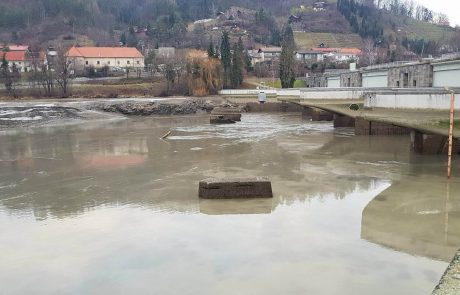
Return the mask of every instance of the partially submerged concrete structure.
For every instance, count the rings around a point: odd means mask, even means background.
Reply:
[[[222,107],[216,107],[218,108],[214,108],[211,112],[210,121],[211,124],[225,124],[234,123],[238,121],[241,121],[241,112],[238,108]]]
[[[244,198],[272,198],[273,196],[271,184],[270,180],[265,177],[244,177],[240,178],[210,178],[199,182],[199,197],[207,199],[221,199]]]

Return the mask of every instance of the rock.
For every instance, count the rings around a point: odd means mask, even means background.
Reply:
[[[199,197],[207,199],[221,199],[244,198],[272,198],[273,196],[271,184],[270,180],[266,177],[245,177],[241,178],[209,178],[199,182]]]

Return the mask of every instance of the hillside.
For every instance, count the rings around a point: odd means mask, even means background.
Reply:
[[[298,47],[307,49],[311,48],[316,47],[323,43],[326,47],[337,48],[362,48],[362,40],[360,36],[356,34],[347,34],[325,33],[297,32],[294,32],[295,41]]]
[[[330,47],[361,47],[364,39],[372,38],[382,44],[389,44],[396,41],[410,43],[407,39],[416,42],[449,42],[455,31],[452,27],[435,25],[426,21],[416,20],[403,14],[375,7],[372,1],[350,0],[287,0],[283,1],[267,0],[251,1],[241,0],[74,0],[2,0],[0,4],[0,43],[25,43],[38,47],[43,47],[50,43],[71,44],[117,45],[121,40],[125,45],[143,48],[156,45],[168,46],[206,48],[210,39],[217,43],[223,30],[230,31],[233,40],[241,36],[248,47],[263,45],[280,45],[282,28],[289,23],[295,32],[296,44],[302,48],[312,48],[322,43]]]

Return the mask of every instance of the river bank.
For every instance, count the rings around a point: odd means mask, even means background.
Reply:
[[[56,100],[38,100],[18,101],[0,102],[0,129],[20,127],[29,127],[53,124],[61,124],[76,123],[94,120],[122,119],[126,116],[143,116],[184,115],[188,115],[208,113],[217,106],[228,106],[233,105],[224,99],[218,97],[200,98],[194,98],[177,97],[173,98],[153,98],[147,99],[141,98],[119,99],[104,99],[92,100],[78,99]]]

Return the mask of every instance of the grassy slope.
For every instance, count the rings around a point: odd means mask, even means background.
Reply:
[[[407,34],[410,38],[419,39],[432,40],[439,41],[437,40],[447,39],[451,38],[455,31],[455,29],[446,27],[439,26],[411,19],[408,19],[405,27],[403,27]]]
[[[362,40],[359,35],[355,34],[344,34],[322,33],[296,32],[294,34],[296,43],[299,48],[308,49],[315,47],[324,42],[326,46],[334,48],[341,48],[352,47],[361,48]]]

